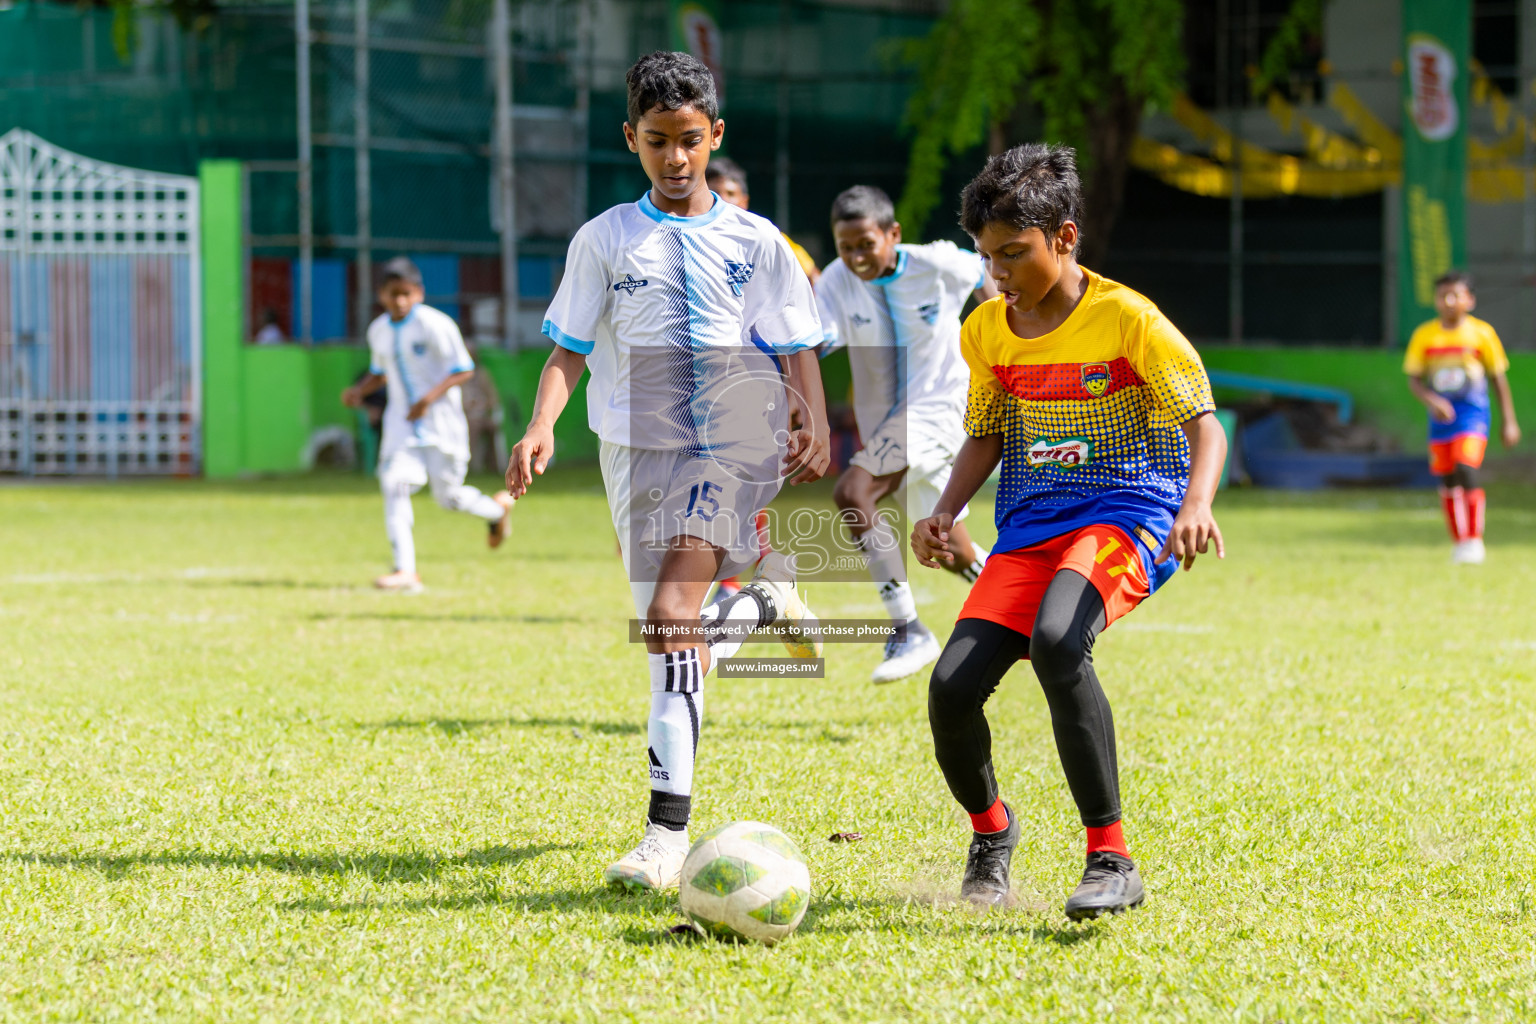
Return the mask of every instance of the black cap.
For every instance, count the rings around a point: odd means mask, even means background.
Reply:
[[[393,280],[400,280],[410,285],[420,288],[423,284],[421,272],[415,263],[406,256],[398,256],[386,262],[381,269],[381,286]]]

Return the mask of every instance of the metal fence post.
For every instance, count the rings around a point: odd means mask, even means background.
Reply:
[[[499,214],[502,301],[502,326],[505,346],[515,351],[519,346],[517,323],[519,301],[517,267],[516,214],[515,206],[513,93],[511,74],[511,26],[508,0],[495,0],[492,19],[493,49],[496,86],[495,137],[495,166]]]
[[[295,325],[294,337],[306,343],[313,343],[313,277],[314,237],[313,228],[311,86],[310,58],[311,36],[309,0],[296,0],[295,10],[298,155],[298,198],[300,269],[298,285],[299,299],[299,323]]]
[[[355,333],[365,341],[372,308],[372,235],[370,125],[369,110],[370,66],[368,0],[354,0],[354,140],[356,231],[357,239],[356,258]]]

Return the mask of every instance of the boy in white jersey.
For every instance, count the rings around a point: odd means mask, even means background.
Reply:
[[[928,517],[946,485],[964,434],[962,422],[970,378],[959,349],[960,313],[972,293],[982,302],[993,294],[977,255],[946,241],[904,246],[890,197],[877,187],[855,186],[837,196],[830,215],[840,257],[825,268],[817,294],[825,336],[824,353],[847,345],[853,380],[855,416],[863,445],[838,480],[833,494],[841,516],[861,551],[895,628],[872,678],[878,685],[912,675],[939,657],[939,642],[918,617],[912,592],[905,578],[901,535],[875,507],[890,494],[904,501],[910,522]],[[970,583],[978,576],[987,556],[957,521],[947,541],[955,559],[949,568]]]
[[[506,481],[512,495],[519,498],[553,455],[553,426],[584,369],[591,370],[587,417],[599,437],[604,482],[648,652],[651,687],[647,773],[651,791],[644,836],[637,847],[608,868],[604,878],[636,889],[675,888],[687,850],[693,769],[702,714],[702,679],[719,658],[733,653],[754,629],[777,625],[794,655],[818,655],[814,621],[797,594],[791,562],[781,554],[765,556],[757,576],[704,624],[699,613],[712,583],[749,565],[760,556],[755,519],[783,483],[817,480],[829,465],[825,408],[814,346],[822,337],[810,285],[778,231],[767,221],[723,202],[705,186],[705,168],[723,133],[712,77],[704,64],[687,54],[654,52],[628,71],[628,116],[623,133],[653,185],[641,201],[612,208],[581,227],[571,242],[566,269],[543,329],[556,345],[545,367],[526,434],[513,450]],[[807,430],[788,430],[785,386],[775,356],[808,415]]]
[[[424,291],[419,269],[406,257],[397,257],[385,265],[378,299],[387,311],[370,324],[367,335],[371,358],[368,376],[342,392],[343,403],[356,409],[369,394],[387,387],[378,475],[384,498],[386,530],[394,553],[394,571],[375,580],[376,588],[414,593],[423,587],[416,566],[411,495],[428,483],[436,501],[444,508],[477,516],[489,524],[488,544],[496,549],[509,533],[512,497],[504,490],[491,497],[464,483],[470,457],[468,430],[459,387],[473,377],[474,367],[455,322],[445,314],[423,303]]]

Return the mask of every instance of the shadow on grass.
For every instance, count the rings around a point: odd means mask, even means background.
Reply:
[[[518,718],[507,717],[478,719],[426,719],[414,720],[402,719],[372,723],[356,723],[357,728],[374,730],[393,729],[433,728],[452,735],[461,734],[475,729],[511,727],[524,728],[566,728],[606,735],[634,735],[642,732],[642,726],[634,723],[619,723],[583,720],[571,717],[553,718]]]
[[[563,889],[544,892],[507,892],[492,883],[471,892],[405,899],[345,900],[309,898],[279,903],[280,909],[298,912],[341,913],[448,911],[473,910],[492,907],[527,913],[590,913],[633,915],[644,914],[650,916],[675,911],[677,898],[675,892],[653,892],[633,893],[609,886]]]
[[[936,904],[903,896],[860,898],[821,896],[812,902],[796,934],[801,936],[840,935],[898,930],[904,933],[935,936],[977,933],[1028,936],[1037,941],[1067,947],[1100,938],[1106,930],[1096,923],[1074,924],[1039,920],[1042,909],[1033,905],[1004,910],[976,910],[954,900]],[[688,927],[675,924],[661,927],[627,926],[616,937],[627,944],[642,946],[687,945],[712,945],[716,942]],[[904,910],[914,905],[945,906],[959,911],[918,919],[906,917],[894,923],[888,913]],[[675,905],[663,905],[660,909],[677,913]]]
[[[405,882],[430,880],[446,870],[468,867],[497,867],[514,865],[554,850],[576,849],[580,844],[542,844],[513,847],[495,845],[454,855],[426,852],[340,852],[332,854],[169,851],[114,855],[81,853],[73,854],[18,851],[0,852],[0,858],[21,863],[98,871],[110,878],[121,878],[142,867],[200,867],[245,870],[264,869],[299,875],[365,876],[376,881]]]
[[[1082,923],[1064,923],[1040,922],[1030,930],[1030,934],[1039,941],[1052,943],[1064,947],[1069,947],[1086,941],[1100,938],[1107,930],[1098,922],[1091,921]]]

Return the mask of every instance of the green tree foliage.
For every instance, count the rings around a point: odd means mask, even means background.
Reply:
[[[942,176],[950,158],[989,140],[993,151],[1028,140],[1010,137],[1015,112],[1027,105],[1042,117],[1044,139],[1076,146],[1086,180],[1085,259],[1096,259],[1121,201],[1129,153],[1145,107],[1170,101],[1182,84],[1185,61],[1182,45],[1183,5],[1179,0],[954,0],[927,36],[908,51],[920,70],[920,86],[909,107],[908,120],[914,131],[906,185],[897,213],[910,237],[920,237],[935,207],[941,203]]]
[[[1324,0],[1294,0],[1293,4],[1264,48],[1252,86],[1254,96],[1262,96],[1279,83],[1299,64],[1303,63],[1307,56],[1308,42],[1320,36],[1323,28]]]
[[[199,31],[207,27],[218,8],[218,0],[163,0],[148,4],[135,0],[59,0],[72,6],[110,9],[113,14],[112,36],[114,49],[119,57],[125,61],[130,59],[138,44],[140,15],[146,10],[158,9],[169,11],[183,29]]]

